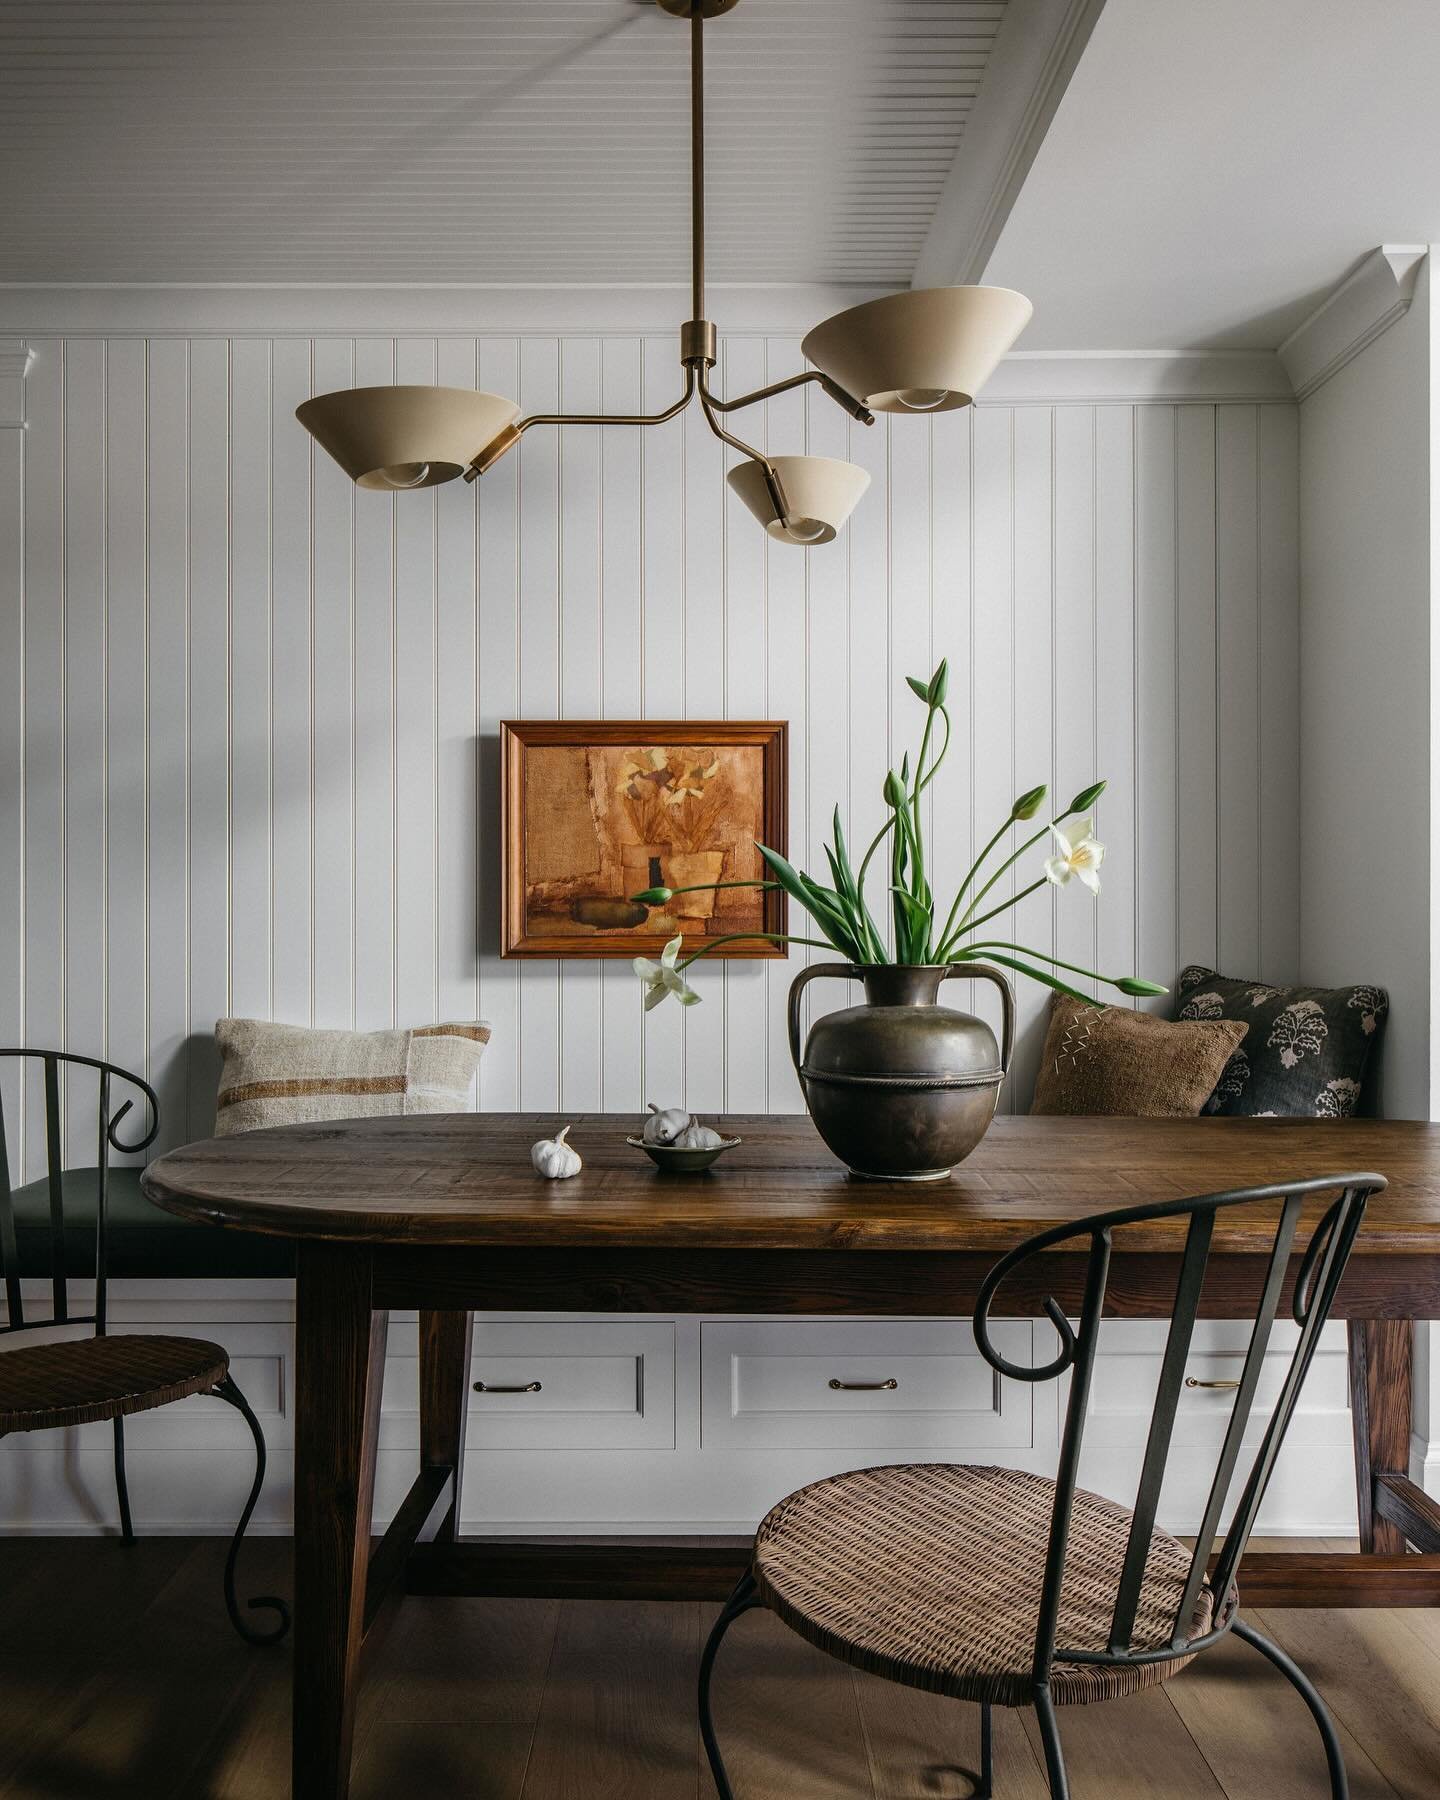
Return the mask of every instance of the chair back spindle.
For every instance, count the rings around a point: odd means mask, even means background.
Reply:
[[[1070,1376],[1034,1649],[1034,1679],[1044,1685],[1055,1660],[1103,1665],[1161,1661],[1198,1649],[1229,1628],[1237,1572],[1370,1198],[1386,1186],[1380,1175],[1361,1172],[1128,1208],[1063,1225],[1030,1239],[999,1261],[982,1286],[973,1324],[980,1353],[997,1372],[1032,1383]],[[1057,1643],[1067,1553],[1100,1329],[1114,1254],[1131,1228],[1188,1217],[1175,1294],[1104,1650]],[[1220,1215],[1239,1206],[1274,1209],[1276,1217],[1244,1356],[1187,1572],[1168,1635],[1136,1643],[1145,1580],[1214,1238]],[[1077,1326],[1052,1297],[1044,1307],[1061,1340],[1059,1355],[1033,1369],[1012,1363],[995,1348],[988,1325],[998,1292],[1023,1263],[1089,1239]],[[1291,1266],[1306,1200],[1339,1194],[1315,1226],[1296,1269],[1290,1309],[1299,1335],[1217,1554],[1215,1549]]]
[[[98,1337],[105,1335],[107,1316],[109,1175],[111,1153],[135,1154],[149,1147],[159,1131],[158,1100],[152,1088],[138,1076],[108,1062],[64,1052],[0,1048],[0,1059],[18,1059],[23,1074],[31,1064],[40,1064],[44,1109],[46,1219],[42,1235],[49,1249],[45,1259],[50,1289],[49,1317],[26,1318],[14,1190],[11,1180],[3,1092],[0,1096],[0,1274],[4,1287],[6,1315],[0,1334],[67,1325],[92,1324]],[[62,1067],[68,1080],[76,1074],[94,1075],[96,1088],[95,1237],[94,1254],[95,1310],[77,1315],[70,1310],[65,1223],[65,1174],[62,1121]],[[120,1124],[134,1108],[134,1098],[126,1098],[112,1112],[112,1081],[126,1083],[145,1099],[148,1110],[145,1134],[128,1143],[120,1136]]]

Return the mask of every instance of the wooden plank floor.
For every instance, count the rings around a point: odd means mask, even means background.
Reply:
[[[0,1541],[0,1800],[282,1800],[288,1792],[289,1650],[247,1650],[230,1632],[220,1599],[221,1542],[155,1538],[126,1551],[114,1540]],[[693,1715],[696,1659],[716,1607],[689,1603],[410,1599],[401,1603],[364,1688],[357,1734],[355,1800],[421,1795],[457,1800],[712,1800]],[[855,1674],[815,1652],[762,1612],[734,1627],[716,1679],[716,1707],[739,1800],[965,1800],[978,1756],[978,1711]],[[1256,1654],[1234,1641],[1215,1649],[1163,1690],[1060,1716],[1077,1800],[1311,1800],[1328,1793],[1318,1741],[1300,1700]],[[1310,1669],[1339,1720],[1355,1800],[1440,1800],[1440,1612],[1268,1612],[1255,1620]],[[1002,1800],[1046,1800],[1036,1735],[1029,1714],[997,1713],[997,1779]],[[288,1543],[259,1539],[246,1550],[245,1579],[252,1589],[288,1591]]]

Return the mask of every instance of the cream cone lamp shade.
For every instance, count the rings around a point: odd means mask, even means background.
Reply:
[[[785,519],[778,518],[762,464],[752,460],[739,463],[727,475],[727,483],[770,534],[779,541],[805,546],[831,543],[870,484],[870,476],[866,470],[842,460],[811,456],[779,456],[771,459],[790,507]]]
[[[517,418],[519,406],[500,396],[468,389],[402,385],[354,388],[315,397],[296,408],[297,420],[361,488],[389,490],[431,487],[460,476],[476,457]]]
[[[962,286],[904,291],[850,308],[818,325],[803,339],[802,350],[811,363],[872,410],[897,413],[955,410],[971,403],[1032,316],[1031,302],[1018,292],[1000,287]]]

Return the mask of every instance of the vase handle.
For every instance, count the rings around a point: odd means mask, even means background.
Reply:
[[[999,988],[1002,1000],[1002,1031],[1001,1064],[1002,1074],[1008,1075],[1015,1037],[1015,1004],[1012,986],[1006,976],[998,968],[978,962],[958,962],[950,965],[943,979],[975,977],[991,981]]]
[[[792,1061],[798,1076],[802,1065],[802,1049],[800,1041],[800,999],[804,989],[810,981],[818,977],[835,976],[859,980],[861,972],[852,964],[826,963],[810,965],[802,969],[791,984],[788,1001],[788,1035]]]

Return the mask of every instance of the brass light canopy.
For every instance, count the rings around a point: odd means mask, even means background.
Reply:
[[[805,357],[872,410],[893,413],[946,411],[969,406],[1032,316],[1032,302],[1014,290],[999,287],[955,286],[902,292],[872,300],[837,314],[811,330],[801,344]]]
[[[832,457],[770,455],[728,431],[721,417],[812,382],[864,426],[873,425],[875,411],[902,413],[948,410],[969,404],[1031,316],[1030,302],[1012,290],[971,286],[907,291],[842,311],[812,330],[801,346],[812,368],[734,399],[722,399],[709,386],[717,355],[717,326],[704,315],[704,22],[731,11],[740,0],[656,0],[663,13],[689,20],[691,40],[691,316],[679,329],[684,388],[672,405],[652,414],[537,414],[521,417],[518,405],[502,396],[465,389],[405,385],[363,387],[317,396],[296,409],[299,422],[360,487],[390,492],[434,486],[460,476],[473,482],[521,442],[524,432],[539,425],[653,425],[672,419],[697,399],[711,431],[745,458],[726,477],[736,495],[776,541],[810,547],[833,541],[871,481],[864,468]]]

